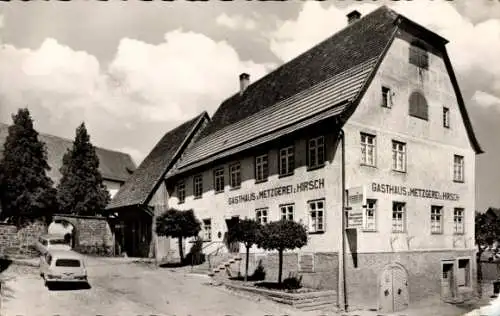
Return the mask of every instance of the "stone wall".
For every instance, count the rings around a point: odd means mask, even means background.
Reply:
[[[39,222],[34,222],[20,228],[17,228],[15,225],[0,223],[0,256],[13,258],[20,257],[36,257],[38,253],[35,247],[37,239],[47,231],[47,225],[41,221]]]
[[[74,233],[75,245],[74,250],[80,253],[107,256],[113,256],[114,240],[111,228],[106,218],[102,217],[79,216],[73,215],[55,215],[53,220],[64,220],[72,224],[74,228]]]

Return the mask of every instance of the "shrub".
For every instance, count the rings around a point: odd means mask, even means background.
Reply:
[[[253,281],[260,281],[265,280],[266,274],[265,270],[262,264],[262,260],[260,260],[258,265],[255,270],[250,279]]]
[[[283,285],[284,289],[289,290],[296,290],[302,288],[302,276],[291,276],[283,280]]]

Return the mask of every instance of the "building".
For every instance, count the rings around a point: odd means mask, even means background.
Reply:
[[[126,181],[136,168],[135,164],[129,154],[102,148],[96,147],[96,151],[100,162],[99,169],[102,175],[104,184],[110,193],[112,198],[119,189]],[[48,173],[48,175],[56,185],[61,178],[60,168],[62,165],[62,158],[66,151],[72,147],[74,141],[52,135],[40,133],[39,138],[46,146],[48,158],[48,163],[51,169]],[[0,122],[0,156],[3,150],[3,145],[8,134],[8,125]]]
[[[155,176],[154,181],[148,179],[148,200],[149,226],[165,208],[192,209],[203,224],[204,252],[244,252],[244,248],[229,242],[225,237],[233,224],[242,218],[255,218],[263,224],[284,218],[301,222],[308,228],[309,237],[307,247],[285,254],[284,277],[289,272],[298,272],[307,286],[337,290],[339,306],[378,308],[387,312],[405,309],[408,304],[439,295],[447,302],[457,302],[474,295],[476,288],[474,233],[475,187],[475,155],[482,151],[474,134],[446,48],[447,40],[386,7],[382,7],[363,17],[355,10],[347,16],[348,26],[251,85],[248,74],[240,75],[241,90],[223,102],[212,118],[193,128],[191,134],[182,134],[186,149],[180,150],[178,137],[171,144],[178,150],[151,154],[164,160],[154,171],[146,172]],[[255,248],[251,252],[251,269],[261,262],[271,280],[276,278],[277,254]],[[170,259],[178,255],[176,241],[151,237],[149,245],[156,245],[156,257]],[[123,186],[124,194],[133,189]]]

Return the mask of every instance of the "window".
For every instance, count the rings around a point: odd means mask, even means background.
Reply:
[[[427,50],[414,44],[412,44],[409,49],[409,62],[414,65],[420,68],[424,69],[428,69],[429,65],[429,58]]]
[[[267,221],[268,217],[268,208],[261,208],[256,210],[256,219],[258,223],[265,224],[269,221]]]
[[[364,228],[365,230],[374,231],[376,230],[376,200],[367,200],[367,204],[365,209],[364,224]]]
[[[211,241],[212,231],[211,219],[204,219],[203,222],[203,237],[205,241]]]
[[[458,262],[457,282],[457,286],[460,287],[469,287],[470,285],[470,260],[468,259],[459,259]]]
[[[60,267],[80,267],[80,260],[76,259],[57,259],[55,263],[55,266]]]
[[[310,168],[314,168],[319,167],[323,165],[325,160],[325,149],[324,138],[325,137],[322,136],[308,140],[308,167]]]
[[[445,107],[443,107],[443,126],[447,128],[451,127],[450,126],[450,117],[449,108]]]
[[[464,234],[464,209],[460,208],[455,208],[454,211],[454,234]]]
[[[442,206],[431,206],[431,233],[434,234],[441,234],[442,232]]]
[[[382,107],[384,107],[391,108],[390,89],[387,87],[382,87]]]
[[[285,148],[280,149],[279,154],[279,174],[280,176],[284,176],[293,174],[295,166],[294,165],[294,146],[290,146]]]
[[[288,204],[290,205],[282,205],[280,206],[281,212],[281,219],[284,220],[288,220],[293,221],[294,219],[294,205],[292,204]]]
[[[464,182],[464,156],[454,155],[454,176],[453,174],[454,181],[459,182]]]
[[[203,189],[202,176],[200,175],[198,175],[193,178],[194,192],[194,197],[196,198],[200,198],[202,197]]]
[[[375,136],[363,133],[361,133],[361,163],[365,165],[374,166],[375,166],[376,162],[375,155]]]
[[[392,232],[404,232],[405,230],[405,203],[399,202],[393,202],[392,219]]]
[[[267,180],[269,172],[268,163],[268,156],[266,153],[265,155],[257,156],[255,159],[255,174],[256,180],[257,182],[261,182]]]
[[[236,163],[230,166],[230,186],[233,188],[239,188],[241,185],[241,176],[240,163]]]
[[[426,100],[423,94],[419,93],[421,92],[413,91],[415,92],[412,92],[409,98],[409,115],[415,117],[425,120],[428,120],[428,105]]]
[[[404,172],[406,171],[406,144],[401,142],[393,141],[392,142],[392,160],[393,170]]]
[[[185,191],[185,185],[184,181],[178,183],[177,188],[178,203],[184,203],[185,201],[186,192]]]
[[[325,225],[324,212],[324,200],[317,200],[315,201],[310,201],[309,204],[309,232],[311,233],[324,232]]]
[[[219,168],[215,170],[214,171],[214,185],[215,191],[216,193],[223,192],[224,190],[225,185],[224,180],[224,168]]]

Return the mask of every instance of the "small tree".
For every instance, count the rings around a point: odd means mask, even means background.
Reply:
[[[247,281],[248,276],[249,260],[249,253],[250,249],[253,245],[258,243],[260,237],[261,229],[261,224],[256,221],[252,219],[243,219],[236,224],[230,231],[231,235],[229,236],[230,240],[241,242],[245,245],[246,251],[245,281]]]
[[[94,216],[101,213],[109,202],[110,196],[103,182],[102,176],[99,170],[99,159],[96,153],[95,148],[91,143],[84,122],[76,130],[76,136],[72,148],[67,151],[63,157],[63,163],[60,169],[62,177],[58,186],[58,192],[57,196],[61,212],[69,214],[88,215]]]
[[[47,155],[45,144],[38,139],[38,133],[33,126],[33,121],[28,109],[19,109],[16,115],[12,115],[13,123],[8,129],[8,135],[4,144],[3,158],[0,163],[1,167],[0,199],[2,203],[2,209],[1,218],[20,225],[26,221],[44,217],[48,220],[57,207],[56,194],[52,181],[46,174],[51,169],[47,161]]]
[[[180,260],[182,264],[184,260],[183,238],[194,237],[198,235],[201,229],[201,223],[195,217],[193,210],[189,210],[183,211],[171,208],[156,218],[156,232],[158,236],[165,236],[174,238],[178,238]]]
[[[306,228],[303,225],[293,221],[287,220],[282,220],[280,221],[272,222],[263,226],[261,236],[258,243],[258,247],[268,250],[277,250],[279,255],[279,262],[278,283],[281,284],[282,278],[283,252],[288,249],[292,250],[296,248],[301,248],[306,245],[308,240]]]
[[[484,250],[483,246],[487,245],[491,245],[499,239],[500,234],[499,230],[498,221],[484,213],[475,212],[475,242],[478,248],[477,258],[477,272],[478,280],[482,280],[482,276],[481,257]],[[481,287],[478,288],[481,289]]]

